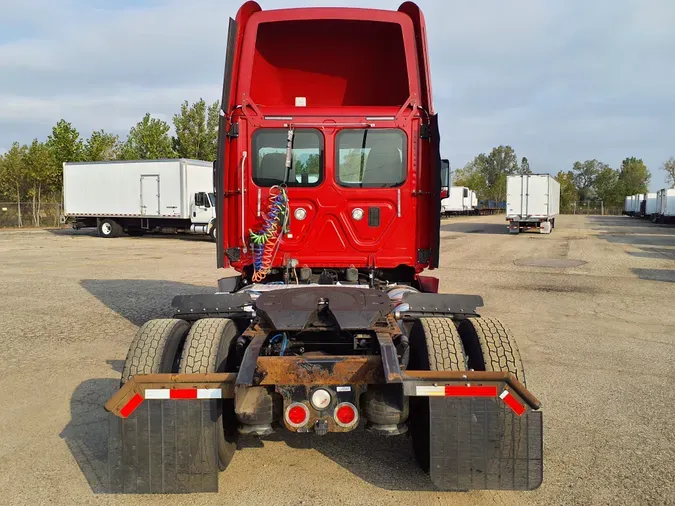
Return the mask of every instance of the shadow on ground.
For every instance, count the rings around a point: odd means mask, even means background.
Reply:
[[[391,438],[379,437],[371,434],[360,428],[349,434],[330,433],[323,437],[306,434],[294,434],[281,428],[273,435],[262,440],[251,436],[241,436],[238,448],[259,448],[261,460],[265,458],[264,449],[265,441],[280,441],[295,449],[316,450],[358,477],[378,487],[389,490],[408,490],[431,491],[436,490],[428,476],[418,466],[414,458],[410,438],[405,435]],[[73,392],[70,405],[71,420],[59,435],[65,441],[93,493],[111,493],[108,463],[109,414],[102,407],[119,387],[119,379],[99,378],[84,381]],[[116,369],[119,361],[107,361]]]
[[[639,258],[646,258],[651,259],[662,260],[666,259],[675,260],[675,249],[658,248],[650,247],[642,247],[638,248],[641,251],[632,251],[626,252],[631,256]]]
[[[353,432],[345,434],[329,433],[324,436],[294,433],[281,429],[267,440],[280,441],[295,449],[315,450],[361,479],[382,489],[398,491],[406,490],[425,491],[436,490],[428,475],[421,470],[414,457],[411,441],[407,435],[391,437],[384,437],[371,434],[360,427]],[[264,446],[264,442],[248,441],[255,438],[247,437],[241,440],[240,446],[253,447]]]
[[[675,283],[675,270],[665,269],[645,269],[635,268],[631,270],[635,274],[642,280],[657,281]]]
[[[109,475],[107,462],[108,454],[108,414],[103,407],[105,403],[119,387],[119,379],[102,378],[88,380],[80,384],[72,394],[70,407],[71,411],[71,419],[67,426],[61,431],[60,436],[66,443],[70,451],[94,493],[106,493],[109,489]]]
[[[488,223],[464,222],[454,222],[445,220],[441,222],[440,231],[466,233],[481,233],[488,234],[503,235],[508,233],[506,223],[502,224]]]
[[[617,228],[616,233],[636,234],[665,235],[670,235],[675,234],[675,225],[669,224],[655,224],[646,219],[634,218],[626,216],[587,216],[588,222],[592,225],[594,230],[606,230],[611,227]]]
[[[149,319],[171,317],[174,313],[171,307],[171,301],[177,295],[186,295],[206,293],[214,293],[217,287],[191,285],[178,282],[158,280],[96,280],[86,279],[80,281],[81,286],[109,308],[139,327]]]
[[[106,240],[150,240],[173,239],[188,241],[209,242],[213,242],[209,236],[205,235],[183,234],[171,234],[149,233],[139,237],[132,237],[124,234],[116,238],[108,239]],[[70,236],[74,237],[81,236],[87,236],[100,238],[97,229],[88,227],[78,230],[70,228],[64,228],[46,229],[44,230],[54,235],[61,236]]]

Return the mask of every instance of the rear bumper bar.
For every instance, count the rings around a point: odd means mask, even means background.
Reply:
[[[334,386],[369,385],[391,383],[391,378],[385,378],[383,362],[380,356],[347,356],[322,359],[307,359],[300,357],[258,357],[252,386]],[[402,384],[404,395],[412,397],[498,397],[519,415],[531,410],[538,410],[542,404],[517,379],[513,374],[506,372],[466,371],[405,371],[393,382]],[[147,399],[218,399],[233,398],[237,381],[237,373],[212,373],[208,374],[155,374],[134,376],[117,391],[104,406],[106,410],[125,419]]]

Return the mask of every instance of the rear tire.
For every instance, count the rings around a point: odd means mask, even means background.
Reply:
[[[463,344],[468,356],[468,368],[480,371],[503,371],[513,373],[522,384],[526,385],[524,370],[520,354],[515,340],[505,325],[496,318],[478,318],[472,317],[459,322],[457,326]]]
[[[237,364],[234,349],[238,333],[237,327],[234,321],[224,318],[205,318],[194,323],[186,339],[178,372],[194,374],[222,372],[235,372]],[[222,430],[218,430],[218,466],[221,471],[226,469],[235,453],[237,437],[237,422],[234,411],[234,399],[221,399],[218,403],[218,408],[216,422]]]
[[[411,330],[409,338],[410,344],[410,358],[408,370],[456,371],[467,370],[467,360],[460,337],[454,322],[449,318],[420,318],[415,321]],[[430,464],[430,438],[429,397],[409,397],[410,412],[408,421],[415,457],[419,465],[425,472],[429,472]]]
[[[121,384],[125,383],[133,376],[137,374],[151,374],[175,372],[175,362],[179,349],[190,329],[190,325],[185,320],[171,319],[155,319],[147,322],[138,330],[130,346],[125,362],[121,379]]]
[[[99,221],[98,228],[99,236],[105,238],[109,238],[118,237],[123,231],[122,227],[115,221],[111,219],[107,218]]]

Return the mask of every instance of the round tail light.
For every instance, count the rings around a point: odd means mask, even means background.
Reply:
[[[346,402],[336,405],[334,417],[337,424],[342,427],[350,427],[354,425],[358,422],[358,412],[356,408],[353,404]]]
[[[293,427],[302,427],[308,422],[309,418],[309,410],[304,404],[300,403],[293,403],[287,407],[285,412],[285,416],[287,423]]]

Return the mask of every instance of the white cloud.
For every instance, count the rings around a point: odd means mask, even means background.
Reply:
[[[669,0],[607,0],[595,2],[546,0],[484,0],[480,2],[419,1],[427,20],[436,110],[440,113],[444,152],[458,168],[478,153],[498,144],[511,143],[520,156],[527,155],[535,171],[567,169],[575,159],[598,158],[617,166],[626,155],[643,157],[654,173],[654,188],[664,182],[658,167],[673,151],[675,96],[672,85],[675,80],[675,4]],[[220,94],[228,17],[234,16],[239,3],[231,0],[116,2],[85,0],[0,0],[0,146],[46,136],[53,124],[63,116],[85,134],[100,127],[123,134],[147,112],[169,121],[182,100],[216,100]],[[264,9],[305,5],[339,5],[395,9],[400,2],[384,0],[269,0],[260,2]]]

